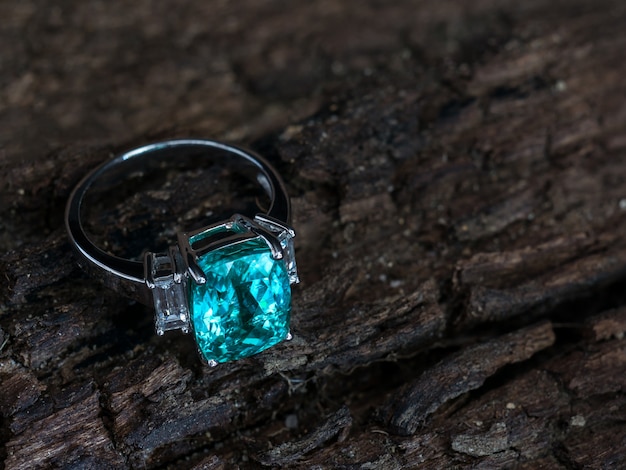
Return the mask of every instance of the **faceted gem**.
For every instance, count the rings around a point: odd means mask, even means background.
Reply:
[[[189,291],[191,318],[198,346],[202,355],[207,361],[226,362],[257,354],[285,339],[289,332],[291,293],[289,277],[284,261],[272,259],[270,248],[261,238],[255,238],[211,251],[199,257],[198,264],[208,278],[206,284],[199,285],[191,281]]]
[[[186,295],[186,290],[183,283],[176,281],[174,274],[174,262],[172,258],[178,254],[178,250],[171,253],[149,253],[151,270],[146,275],[153,283],[151,291],[153,296],[153,300],[155,311],[155,324],[157,335],[163,335],[165,331],[179,329],[186,333],[190,330],[190,325],[187,300]]]
[[[166,284],[157,282],[156,286],[152,291],[155,310],[155,324],[157,335],[163,335],[165,331],[170,330],[180,329],[186,334],[189,330],[189,325],[188,312],[185,291],[183,284],[172,281]]]

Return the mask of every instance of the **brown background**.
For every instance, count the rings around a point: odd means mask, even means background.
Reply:
[[[0,234],[2,283],[0,289],[0,452],[6,469],[59,468],[244,468],[292,466],[300,468],[621,468],[626,463],[626,241],[626,60],[626,3],[619,1],[303,1],[32,1],[0,2]],[[150,312],[95,285],[77,268],[63,229],[62,212],[69,192],[83,174],[110,155],[142,143],[175,136],[200,136],[245,144],[263,153],[282,171],[292,195],[302,284],[294,290],[293,340],[253,358],[210,369],[200,366],[188,336],[154,336]],[[148,195],[136,201],[148,213],[163,209],[164,200]],[[106,227],[113,244],[124,227]],[[186,207],[172,195],[171,207]]]

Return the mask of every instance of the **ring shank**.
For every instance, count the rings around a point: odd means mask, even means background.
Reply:
[[[146,284],[143,263],[118,257],[107,252],[98,247],[90,240],[85,231],[81,219],[81,210],[86,195],[92,186],[112,175],[122,173],[129,174],[132,170],[147,165],[147,159],[179,159],[183,156],[190,154],[206,157],[208,162],[223,163],[232,167],[245,167],[254,169],[257,182],[261,185],[270,198],[270,205],[265,215],[288,224],[290,223],[290,204],[284,184],[274,168],[260,156],[250,151],[215,141],[195,139],[178,139],[143,146],[124,153],[94,169],[81,180],[71,194],[66,207],[65,216],[66,227],[72,244],[80,258],[80,265],[102,281],[105,285],[124,295],[149,304],[151,296]]]

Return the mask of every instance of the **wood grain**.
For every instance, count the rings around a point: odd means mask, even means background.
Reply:
[[[626,5],[615,0],[588,1],[416,0],[354,2],[329,0],[282,2],[121,1],[95,2],[28,0],[0,3],[0,271],[0,455],[5,469],[70,468],[433,468],[620,468],[626,466],[626,358],[624,354],[626,261],[626,61]],[[215,138],[249,146],[266,156],[282,172],[292,198],[301,284],[294,289],[292,339],[255,357],[211,369],[201,366],[191,337],[174,333],[156,337],[149,309],[125,299],[93,281],[77,266],[63,227],[63,207],[72,188],[87,171],[114,154],[142,143],[183,135]],[[163,183],[133,196],[105,198],[97,235],[112,250],[139,250],[171,241],[174,231],[205,216],[248,208],[236,183],[192,174],[164,175]]]

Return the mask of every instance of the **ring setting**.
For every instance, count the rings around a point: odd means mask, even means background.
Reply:
[[[290,326],[292,285],[299,282],[294,247],[295,230],[290,226],[290,203],[282,181],[272,166],[255,153],[215,141],[205,140],[181,139],[152,144],[129,151],[103,164],[84,177],[71,194],[66,210],[66,226],[73,246],[79,255],[79,263],[108,286],[123,294],[153,307],[156,333],[161,335],[170,330],[181,330],[184,334],[192,331],[201,360],[212,366],[258,354],[282,341],[291,339]],[[227,220],[210,224],[194,231],[178,233],[177,243],[164,252],[145,252],[142,261],[123,259],[109,253],[96,246],[84,230],[81,217],[84,198],[91,188],[111,174],[123,174],[154,159],[177,159],[184,154],[211,158],[232,166],[252,169],[256,180],[270,197],[271,202],[268,209],[251,217],[236,213]]]
[[[147,253],[144,258],[147,284],[153,293],[156,331],[161,336],[166,330],[179,329],[185,332],[193,331],[200,355],[210,365],[235,360],[256,354],[290,337],[291,284],[299,282],[293,247],[294,231],[290,227],[258,214],[253,220],[240,215],[234,215],[231,219],[190,233],[178,234],[179,244],[167,253]]]

